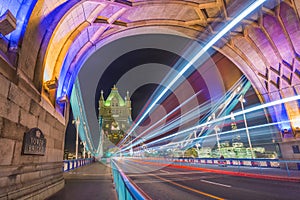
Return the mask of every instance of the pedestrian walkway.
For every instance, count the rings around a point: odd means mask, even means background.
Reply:
[[[89,165],[84,166],[64,173],[65,183],[65,187],[60,191],[49,198],[49,200],[67,200],[71,199],[82,200],[97,200],[117,200],[117,196],[115,191],[113,185],[110,167],[105,165],[100,162],[96,162]]]

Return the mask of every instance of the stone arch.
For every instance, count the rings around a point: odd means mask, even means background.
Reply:
[[[228,43],[219,50],[228,55],[228,58],[232,60],[249,78],[256,89],[258,94],[261,98],[262,102],[268,102],[300,94],[299,87],[300,82],[299,75],[299,55],[297,51],[299,44],[298,40],[300,32],[299,23],[299,18],[292,3],[282,2],[274,9],[263,9],[260,17],[257,18],[257,22],[246,25],[240,34],[233,35]],[[275,115],[271,118],[275,121],[282,121],[282,113],[286,112],[290,120],[299,115],[298,104],[296,101],[291,103],[287,103],[283,106],[275,106]],[[289,23],[286,23],[287,19],[289,19]],[[291,127],[295,126],[291,123]]]
[[[183,21],[176,19],[167,19],[171,16],[163,16],[162,19],[156,19],[146,18],[149,13],[146,16],[144,12],[144,14],[146,19],[140,19],[136,21],[128,23],[123,22],[119,20],[112,18],[105,19],[97,18],[97,23],[110,23],[114,26],[111,30],[107,31],[107,34],[113,34],[115,31],[122,30],[122,25],[128,25],[127,29],[131,29],[135,27],[141,27],[157,25],[161,26],[166,25],[172,27],[184,27],[189,29],[195,32],[200,30],[204,30],[204,28],[200,26],[196,27],[194,23],[202,23],[207,24],[208,22],[202,20],[194,22],[192,19],[187,19],[193,22],[187,23]],[[51,50],[51,46],[47,48],[47,45],[55,35],[52,35],[52,30],[57,30],[56,34],[60,33],[56,26],[50,30],[45,34],[44,34],[37,58],[36,65],[35,76],[34,80],[38,88],[42,87],[40,82],[41,78],[41,72],[47,64],[47,56],[52,54]],[[52,59],[57,61],[56,62],[54,69],[56,75],[52,76],[51,79],[53,80],[56,76],[60,70],[55,70],[55,68],[59,68],[63,61],[68,51],[68,46],[73,43],[75,38],[85,30],[87,26],[91,24],[91,22],[81,24],[71,31],[67,40],[63,41],[62,40],[63,48],[52,50],[55,51],[60,51],[59,55],[56,60],[54,55]],[[200,8],[209,8],[211,9],[216,6],[219,8],[221,6],[220,2],[216,3],[208,3],[203,5],[196,2],[182,1],[174,1],[168,2],[168,6],[164,5],[165,2],[159,1],[154,1],[155,6],[165,7],[169,10],[176,7],[177,11],[183,5],[187,6],[190,11],[192,8],[193,14],[202,15],[204,14],[202,12],[198,13]],[[106,2],[106,8],[112,5],[121,8],[113,14],[122,14],[122,9],[127,8],[134,9],[140,6],[144,9],[149,5],[145,2],[141,2],[135,3],[131,5],[125,5],[122,3],[110,3]],[[71,8],[68,13],[71,13],[75,8],[67,4],[61,4],[60,12],[58,13],[63,13],[67,8]],[[82,1],[75,5],[77,6],[89,2],[100,4],[104,2],[92,1]],[[57,18],[54,22],[58,24],[57,20],[61,21],[59,23],[63,24],[62,20],[64,20],[68,17],[62,14],[61,19]],[[35,13],[40,11],[40,7],[43,6],[41,2],[37,7]],[[88,46],[93,46],[94,42]],[[218,12],[213,12],[212,15],[217,13]],[[93,42],[93,37],[89,36],[92,40]],[[152,9],[150,8],[146,8],[147,10]],[[153,6],[152,4],[147,7]],[[89,33],[92,30],[88,30]],[[165,15],[170,15],[169,13]],[[97,28],[97,24],[95,27]],[[92,14],[95,15],[96,13]]]
[[[107,43],[112,42],[114,37],[132,35],[139,30],[138,34],[156,32],[177,35],[197,39],[203,42],[216,33],[221,26],[232,19],[238,11],[242,10],[244,1],[218,0],[213,1],[185,0],[144,0],[134,1],[120,0],[116,1],[96,0],[77,0],[73,1],[61,0],[4,0],[1,9],[1,16],[8,8],[18,21],[16,31],[6,38],[0,37],[0,128],[1,132],[0,145],[0,166],[4,171],[1,178],[4,182],[3,197],[12,195],[16,198],[37,196],[45,198],[62,188],[64,184],[61,167],[64,145],[65,130],[68,117],[61,115],[49,101],[49,97],[42,94],[44,68],[53,53],[54,62],[49,62],[54,72],[49,80],[53,80],[57,75],[69,77],[61,81],[66,82],[67,88],[71,88],[72,81],[68,81],[75,77],[80,65],[86,60],[88,55]],[[247,75],[261,97],[261,101],[272,101],[300,94],[300,54],[299,49],[300,25],[299,21],[300,1],[296,0],[277,1],[268,1],[257,11],[245,19],[236,27],[221,39],[214,47],[218,51],[227,57]],[[45,156],[21,155],[23,133],[34,127],[41,129],[47,139],[47,147]],[[81,9],[87,4],[92,5],[106,5],[98,15],[90,14],[95,20],[88,21],[84,13],[93,13],[87,9],[79,14],[85,22],[60,32],[61,25],[68,19],[77,21],[76,17],[69,18],[76,8]],[[284,115],[288,116],[287,120],[293,120],[298,119],[298,128],[300,127],[299,120],[299,102],[288,103],[281,107],[276,107],[276,115],[275,120],[279,120]],[[287,139],[282,138],[281,147],[284,159],[298,159],[300,155],[291,153],[292,145],[299,145],[299,131]],[[283,47],[277,46],[271,31],[263,24],[270,20],[274,20],[280,29],[280,34],[285,40]],[[61,45],[57,48],[51,44],[56,36],[62,36]],[[290,53],[281,56],[284,46],[288,47]],[[290,123],[290,127],[296,131],[297,125]],[[18,18],[24,14],[25,18]],[[64,65],[65,71],[61,70]],[[54,82],[53,87],[57,87]]]
[[[122,1],[118,2],[88,1],[89,0],[76,3],[61,2],[57,4],[55,10],[48,14],[46,18],[39,24],[34,22],[34,16],[42,10],[45,11],[43,2],[37,2],[32,18],[33,24],[27,29],[30,34],[35,26],[42,27],[50,24],[49,20],[54,20],[49,30],[43,32],[35,44],[39,49],[35,49],[33,55],[28,58],[21,57],[19,62],[20,66],[26,69],[29,63],[35,63],[35,70],[27,72],[28,77],[33,77],[35,85],[39,90],[43,85],[42,81],[52,81],[53,87],[59,89],[48,96],[54,105],[56,99],[70,93],[70,89],[75,78],[82,63],[90,54],[115,35],[126,34],[131,31],[141,30],[141,32],[147,33],[147,28],[151,29],[155,27],[164,32],[172,31],[172,34],[180,34],[205,42],[217,29],[219,20],[225,20],[235,12],[222,1],[210,3],[201,3],[186,1],[171,1],[166,4],[162,1],[154,1],[150,4],[145,1],[130,3]],[[231,31],[229,37],[225,36],[220,44],[216,44],[214,48],[232,60],[251,81],[260,97],[262,102],[277,99],[299,93],[297,86],[299,74],[298,60],[299,55],[296,50],[298,45],[292,37],[297,38],[297,31],[291,34],[292,29],[284,29],[289,25],[285,21],[286,9],[295,16],[289,19],[299,22],[299,18],[296,11],[297,7],[295,3],[282,2],[281,4],[266,4],[258,14],[249,17],[242,22],[240,26]],[[291,52],[295,52],[295,57],[291,60],[277,56],[283,52],[268,33],[268,25],[264,22],[272,20],[282,29],[281,33],[291,48]],[[265,35],[271,49],[275,49],[275,55],[281,61],[275,66],[257,43],[257,38],[252,38],[252,35],[257,35],[258,31]],[[82,16],[73,25],[64,30],[65,24],[77,16]],[[275,92],[284,87],[290,87],[289,92]],[[49,70],[48,78],[42,73]],[[58,86],[55,82],[58,78]],[[29,49],[23,47],[24,51]],[[34,55],[37,55],[34,62]],[[206,27],[209,31],[204,31]]]

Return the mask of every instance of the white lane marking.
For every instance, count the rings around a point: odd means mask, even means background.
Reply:
[[[207,183],[221,186],[225,187],[229,187],[228,188],[232,186],[228,185],[222,184],[221,183],[211,182],[212,181],[200,180],[203,182]]]
[[[167,173],[171,173],[169,171],[163,170],[159,170],[162,172]]]

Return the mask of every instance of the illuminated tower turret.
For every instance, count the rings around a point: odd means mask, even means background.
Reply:
[[[105,101],[104,98],[103,94],[103,90],[101,90],[101,95],[99,101],[99,109],[104,106]]]
[[[130,101],[129,91],[126,92],[125,101],[126,106],[128,109],[128,113],[129,119],[131,122],[131,99]]]

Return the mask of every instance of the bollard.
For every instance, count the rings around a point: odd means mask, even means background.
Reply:
[[[288,166],[287,161],[285,161],[286,168],[288,176],[290,176],[290,172]]]
[[[260,170],[260,174],[263,174],[261,163],[262,162],[258,162],[259,170]]]

